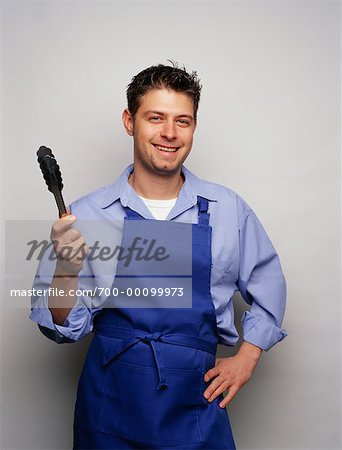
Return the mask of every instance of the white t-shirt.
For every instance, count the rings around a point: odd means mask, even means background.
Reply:
[[[163,200],[147,199],[139,195],[139,197],[143,200],[147,207],[155,218],[159,220],[165,220],[167,216],[175,204],[178,198]]]

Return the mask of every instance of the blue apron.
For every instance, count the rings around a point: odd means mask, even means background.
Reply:
[[[156,237],[186,230],[192,233],[192,308],[153,308],[120,307],[104,308],[94,318],[94,337],[90,346],[78,386],[74,423],[74,449],[188,449],[236,449],[226,408],[219,408],[222,395],[210,403],[202,396],[209,383],[204,382],[204,374],[214,366],[218,340],[215,312],[210,292],[211,256],[211,237],[212,229],[209,224],[208,201],[198,195],[198,224],[189,224],[177,222],[145,219],[127,206],[123,232],[123,244],[128,243],[138,234],[150,240]],[[117,281],[133,275],[119,259],[115,278]],[[184,256],[179,246],[179,265],[183,264]],[[184,283],[189,283],[185,276]],[[111,298],[113,302],[120,300]],[[178,284],[183,280],[177,279]],[[153,284],[150,278],[148,283]]]

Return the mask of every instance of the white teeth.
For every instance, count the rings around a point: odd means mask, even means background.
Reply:
[[[157,145],[156,144],[156,148],[158,148],[160,150],[170,152],[174,152],[178,150],[178,148],[171,149],[171,148],[164,147]]]

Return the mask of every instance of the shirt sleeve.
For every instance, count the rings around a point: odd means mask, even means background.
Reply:
[[[241,319],[243,331],[243,340],[251,343],[267,351],[277,343],[287,336],[287,332],[281,326],[285,311],[286,297],[286,283],[278,255],[258,218],[251,209],[247,207],[239,229],[239,245],[240,253],[238,287],[243,298],[251,306],[250,311],[245,311]]]
[[[52,315],[48,307],[49,289],[51,290],[51,285],[55,269],[56,261],[51,255],[52,247],[52,243],[44,253],[38,267],[32,288],[33,292],[31,299],[31,308],[30,319],[36,323],[43,334],[50,339],[58,343],[70,343],[78,341],[82,339],[93,330],[93,319],[95,315],[101,309],[91,307],[92,303],[92,299],[91,292],[94,291],[94,277],[89,262],[85,258],[83,266],[78,278],[78,288],[80,295],[77,296],[77,301],[62,325],[58,325],[53,322]],[[89,295],[84,294],[89,292]]]
[[[92,297],[84,294],[82,292],[93,290],[92,283],[93,278],[82,275],[82,270],[79,276],[78,289],[82,295],[78,295],[74,306],[69,313],[63,325],[58,325],[53,322],[52,315],[48,307],[49,289],[51,286],[53,274],[47,276],[45,260],[42,259],[37,271],[33,285],[34,292],[41,291],[43,295],[33,295],[31,299],[31,310],[30,319],[38,324],[40,331],[47,337],[58,343],[70,343],[78,341],[82,339],[93,330],[93,318],[100,309],[91,308]]]

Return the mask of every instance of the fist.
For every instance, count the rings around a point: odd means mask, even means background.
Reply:
[[[80,272],[83,266],[83,262],[89,250],[86,244],[86,242],[80,230],[72,227],[77,219],[74,215],[68,215],[61,218],[54,223],[51,230],[50,238],[53,243],[54,250],[57,258],[56,272],[65,276],[70,275],[75,276]]]

